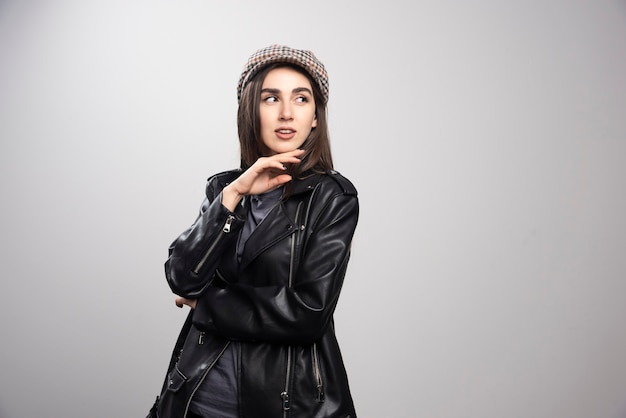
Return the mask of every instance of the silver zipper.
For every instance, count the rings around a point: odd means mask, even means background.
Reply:
[[[290,372],[291,367],[292,347],[288,345],[287,365],[286,372],[285,388],[281,395],[283,412],[283,416],[287,418],[287,412],[290,408],[289,392]]]
[[[290,408],[289,390],[291,369],[292,346],[288,346],[286,374],[285,381],[285,386],[284,390],[281,394],[283,413],[283,417],[287,418],[287,413]],[[297,207],[295,216],[296,232],[292,235],[290,259],[288,282],[288,287],[292,286],[294,271],[295,251],[296,239],[301,228],[299,228],[299,220],[302,203],[300,201]]]
[[[183,416],[186,417],[189,410],[190,405],[194,395],[205,379],[209,372],[211,370],[230,344],[230,341],[226,342],[226,343],[221,351],[212,363],[208,366],[203,375],[198,383],[194,388],[191,394],[188,399]]]
[[[223,234],[219,234],[215,239],[211,245],[193,271],[194,274],[198,274],[201,269],[206,262],[209,256],[214,250],[217,245],[222,238]],[[226,221],[222,230],[225,234],[230,233],[231,225],[235,218],[236,217],[232,215],[228,215]]]
[[[226,222],[224,226],[223,231],[225,233],[229,233],[230,231],[231,225],[233,221],[236,218],[232,215],[228,215]]]
[[[313,343],[312,349],[313,353],[313,358],[314,372],[315,374],[318,393],[317,398],[318,402],[324,402],[325,398],[323,383],[320,366],[318,352],[317,347],[317,343]]]
[[[292,236],[290,256],[289,272],[288,279],[288,287],[292,286],[294,271],[295,254],[296,238],[301,230],[303,229],[298,225],[299,221],[299,217],[302,204],[300,201],[296,210],[295,218],[296,228],[296,233]]]

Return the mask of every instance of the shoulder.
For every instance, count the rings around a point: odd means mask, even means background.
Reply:
[[[336,195],[357,196],[357,191],[352,182],[335,170],[327,170],[329,171],[316,173],[294,180],[293,185],[293,194],[296,195],[313,191],[317,195],[322,195],[326,198]]]
[[[314,186],[310,187],[312,192],[310,196],[307,211],[312,221],[312,225],[317,225],[320,219],[326,219],[322,222],[334,222],[338,219],[344,217],[352,218],[356,221],[359,211],[359,201],[356,187],[350,180],[335,170],[330,170],[322,174],[317,175]]]
[[[224,171],[214,174],[207,179],[207,183],[223,184],[224,186],[231,182],[241,175],[242,171],[241,169],[234,169],[230,170]]]
[[[357,192],[356,188],[352,182],[347,178],[342,175],[336,170],[328,170],[324,176],[321,176],[327,179],[325,181],[332,181],[339,189],[344,195],[350,195],[357,196]]]
[[[240,176],[242,173],[242,169],[233,169],[214,174],[207,179],[206,186],[206,193],[207,197],[212,198],[219,194],[223,188]]]

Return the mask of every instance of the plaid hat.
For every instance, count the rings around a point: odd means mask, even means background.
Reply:
[[[311,51],[294,49],[287,46],[279,45],[271,45],[271,46],[260,49],[253,54],[248,60],[243,70],[237,86],[237,99],[240,100],[243,90],[253,77],[256,74],[264,67],[273,63],[286,63],[293,64],[302,68],[311,76],[321,90],[324,102],[328,102],[329,90],[329,86],[328,75],[324,66],[315,56]]]

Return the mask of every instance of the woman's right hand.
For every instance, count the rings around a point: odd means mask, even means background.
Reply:
[[[299,149],[297,150],[260,158],[239,177],[223,189],[222,196],[222,204],[231,211],[234,211],[236,207],[244,196],[249,195],[258,195],[272,190],[290,181],[292,176],[285,173],[285,164],[295,164],[300,162],[299,157],[303,155],[306,151]]]

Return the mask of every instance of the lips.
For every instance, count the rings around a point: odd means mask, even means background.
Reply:
[[[275,132],[278,138],[287,140],[293,138],[297,132],[293,129],[289,128],[284,128],[280,128],[275,130]]]

